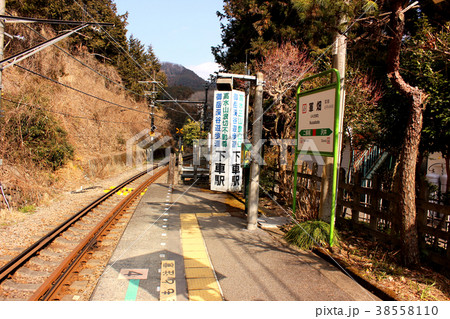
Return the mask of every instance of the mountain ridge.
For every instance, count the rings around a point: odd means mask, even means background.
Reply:
[[[166,75],[169,87],[172,86],[181,86],[188,87],[195,91],[204,90],[204,86],[206,81],[199,76],[193,71],[183,66],[183,65],[170,62],[161,62],[161,69]]]

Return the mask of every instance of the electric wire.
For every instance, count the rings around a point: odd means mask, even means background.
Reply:
[[[152,75],[151,75],[134,59],[129,52],[122,47],[110,34],[110,33],[101,26],[84,7],[79,4],[77,0],[74,0],[74,3],[78,5],[92,20],[92,21],[96,23],[99,28],[115,43],[116,47],[123,51],[142,71],[144,74],[154,81],[166,95],[187,114],[193,121],[197,122],[177,101],[165,90],[163,86],[154,79]]]
[[[28,72],[45,79],[54,83],[75,91],[90,97],[115,106],[129,110],[140,113],[147,114],[148,114],[148,112],[137,110],[130,107],[124,106],[120,104],[110,101],[100,97],[98,97],[90,93],[85,92],[79,89],[75,88],[63,83],[56,80],[50,78],[37,72],[24,67],[20,65],[16,64],[15,66],[23,70]]]
[[[76,61],[89,69],[107,80],[125,90],[129,91],[129,92],[139,96],[144,97],[144,95],[136,92],[111,79],[105,75],[99,72],[93,68],[77,58],[69,52],[68,52],[56,44],[52,44],[54,46],[61,51]],[[49,40],[46,37],[41,34],[36,30],[26,24],[24,24],[24,26],[45,40]],[[7,12],[11,17],[11,13]]]
[[[150,114],[147,112],[138,110],[118,104],[114,102],[109,101],[91,94],[72,87],[66,84],[57,81],[39,73],[16,64],[15,66],[26,71],[59,85],[63,86],[67,88],[88,96],[99,100],[128,110],[137,112],[145,114]],[[153,114],[154,116],[159,118],[165,121],[173,121],[178,123],[179,124],[184,124],[184,122],[172,119],[168,119],[162,116],[155,114]]]
[[[145,121],[135,122],[124,122],[116,121],[100,120],[83,116],[75,115],[63,112],[53,110],[34,104],[11,100],[11,99],[3,97],[2,100],[18,105],[23,105],[37,109],[44,111],[53,113],[69,117],[88,120],[90,121],[107,123],[118,124],[126,124],[145,123],[149,120]]]
[[[312,68],[312,67],[316,65],[331,48],[338,42],[337,38],[334,42],[324,49],[324,50],[305,71],[300,74],[299,75],[293,83],[298,83],[303,76],[309,72]],[[274,100],[272,104],[266,109],[263,112],[257,119],[253,120],[253,124],[264,116],[264,114],[268,112],[279,100],[283,98],[286,93],[292,88],[294,84],[292,84],[279,95],[276,100]],[[370,9],[366,9],[363,13],[348,26],[341,34],[345,36],[359,19],[363,17],[367,12]]]
[[[73,55],[62,48],[55,44],[54,45],[55,47],[73,59],[89,69],[114,84],[138,96],[145,97],[145,96],[127,88],[119,83],[102,74],[82,61],[78,59]],[[49,40],[42,35],[36,30],[25,24],[25,26],[36,34],[43,38],[45,40]],[[185,113],[169,107],[166,108],[179,113],[185,114]],[[72,115],[66,113],[56,112],[62,115],[70,116]],[[26,70],[40,76],[45,78],[45,76],[37,74],[37,72],[33,72],[30,70]],[[89,118],[82,117],[78,116],[71,116],[77,118],[81,118],[89,120]],[[165,120],[169,120],[155,114],[153,115]],[[118,122],[109,122],[112,123],[117,123],[130,124],[132,123]],[[182,123],[179,121],[175,121],[179,124]],[[63,85],[67,87],[66,85],[59,83],[59,84]],[[108,122],[107,120],[102,122]],[[146,113],[145,111],[141,113]],[[47,78],[45,79],[52,80]],[[77,91],[81,93],[83,92]],[[10,13],[7,14],[11,15]]]
[[[43,111],[47,111],[56,114],[62,115],[62,116],[75,118],[87,120],[97,122],[107,123],[118,124],[128,124],[143,123],[147,123],[151,120],[149,119],[148,119],[144,121],[134,122],[136,121],[130,122],[112,121],[104,120],[100,120],[83,116],[52,110],[35,104],[25,103],[26,102],[17,101],[7,98],[3,97],[2,100],[18,105],[23,105],[34,108],[39,109]],[[183,124],[185,123],[177,120],[162,118],[163,120],[176,122],[179,124]]]
[[[32,70],[26,68],[17,64],[15,66],[28,72],[52,82],[85,95],[109,104],[132,111],[144,114],[149,114],[148,112],[144,111],[137,110],[130,107],[124,106],[114,102],[109,101],[100,97],[98,97],[90,93],[85,92],[76,88],[74,88],[68,85],[55,80],[48,77]],[[156,117],[164,120],[168,120],[168,119],[162,116],[155,114],[153,115]]]

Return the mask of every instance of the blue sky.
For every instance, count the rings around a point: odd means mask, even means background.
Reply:
[[[180,64],[192,70],[204,78],[218,69],[211,51],[211,46],[215,46],[221,43],[220,30],[220,21],[215,12],[223,10],[223,0],[217,0],[115,0],[118,12],[122,14],[128,11],[128,36],[132,35],[140,40],[143,44],[152,46],[155,54],[161,62],[170,62]]]

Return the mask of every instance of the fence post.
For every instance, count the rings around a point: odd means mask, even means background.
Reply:
[[[359,190],[361,187],[361,173],[357,172],[355,175],[354,179],[354,183],[352,187],[353,198],[352,213],[352,220],[353,224],[358,224],[359,220],[359,210],[361,194]]]
[[[417,223],[418,237],[419,247],[424,247],[425,243],[423,231],[427,225],[427,209],[421,208],[420,205],[421,202],[427,203],[429,198],[429,191],[428,186],[425,180],[421,178],[419,188],[418,200],[416,200],[416,212],[417,218],[416,216]]]
[[[370,228],[376,230],[377,230],[377,226],[378,218],[377,216],[380,209],[379,200],[380,200],[379,195],[380,188],[381,188],[379,176],[378,174],[377,174],[373,176],[372,182],[372,186],[373,194],[371,197],[370,224]]]
[[[337,204],[336,209],[336,220],[337,220],[343,217],[343,205],[341,204],[344,198],[344,189],[345,179],[346,173],[344,168],[340,168],[338,184]]]

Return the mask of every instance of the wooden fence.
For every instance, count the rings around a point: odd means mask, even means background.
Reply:
[[[399,195],[383,188],[380,177],[376,175],[370,180],[362,180],[361,174],[352,175],[351,182],[346,182],[346,175],[344,169],[341,169],[339,176],[338,196],[337,201],[336,220],[338,224],[345,224],[355,229],[371,235],[378,240],[396,245],[400,244],[399,240],[400,223],[398,211]],[[439,204],[430,199],[427,192],[423,192],[416,200],[416,206],[419,241],[421,250],[429,260],[449,268],[450,262],[450,247],[449,243],[450,231],[450,206]],[[309,188],[314,193],[301,191],[297,193],[299,206],[305,203],[316,205],[318,210],[320,194],[320,178],[317,174],[317,166],[307,167],[303,165],[299,172],[299,189]]]
[[[350,224],[354,227],[369,233],[379,240],[386,241],[399,245],[400,220],[398,211],[399,207],[399,195],[382,188],[380,177],[376,175],[369,181],[361,181],[361,174],[355,174],[352,183],[345,183],[345,171],[341,170],[339,184],[337,208],[337,222]],[[450,247],[449,243],[450,227],[450,206],[434,203],[429,198],[427,187],[421,187],[425,190],[416,200],[416,208],[419,242],[421,250],[434,262],[446,266],[450,260]]]

